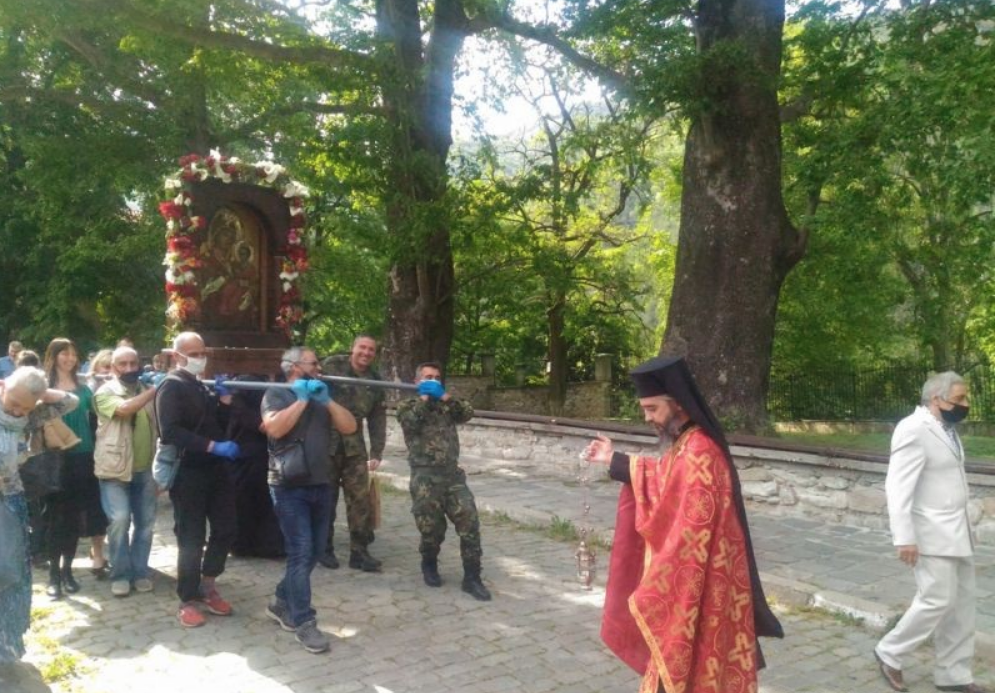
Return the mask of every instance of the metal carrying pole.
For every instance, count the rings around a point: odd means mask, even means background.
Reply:
[[[342,376],[329,376],[321,375],[317,379],[335,384],[350,385],[357,385],[416,392],[419,387],[415,384],[390,381],[357,378]],[[249,390],[263,390],[273,387],[283,389],[291,388],[291,384],[283,382],[255,381],[226,380],[221,383],[226,388],[235,388]],[[215,382],[211,380],[203,380],[203,384],[214,388]]]

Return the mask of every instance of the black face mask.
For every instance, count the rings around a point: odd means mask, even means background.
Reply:
[[[125,384],[132,385],[138,382],[141,372],[141,371],[136,370],[123,373],[118,376],[119,380]]]
[[[969,410],[968,406],[958,404],[954,404],[950,410],[941,409],[940,414],[944,421],[950,424],[956,424],[964,420],[968,416]]]

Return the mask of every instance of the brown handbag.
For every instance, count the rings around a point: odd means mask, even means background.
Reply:
[[[74,447],[82,441],[60,418],[54,418],[47,421],[43,424],[43,439],[45,449],[52,450],[65,451]]]

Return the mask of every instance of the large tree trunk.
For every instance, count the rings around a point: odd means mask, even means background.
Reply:
[[[465,37],[466,19],[459,0],[438,0],[435,5],[431,37],[423,52],[418,0],[380,0],[377,5],[378,34],[393,47],[397,79],[384,89],[384,99],[392,134],[392,157],[388,171],[387,225],[397,250],[389,278],[388,314],[382,356],[386,376],[410,380],[416,364],[429,359],[447,363],[453,335],[455,284],[448,215],[445,203],[447,180],[446,161],[451,143],[451,117],[455,60]]]
[[[689,129],[684,163],[681,217],[675,283],[662,352],[685,354],[703,394],[729,427],[753,432],[766,426],[766,401],[778,296],[784,278],[804,252],[804,241],[788,219],[781,193],[781,139],[776,87],[780,70],[784,0],[701,0],[696,28],[699,54],[713,67],[703,75],[709,98]]]
[[[551,307],[547,310],[549,371],[548,376],[548,395],[549,413],[554,416],[560,416],[563,412],[566,398],[567,380],[567,344],[564,336],[566,303],[566,295],[562,292],[558,292]]]

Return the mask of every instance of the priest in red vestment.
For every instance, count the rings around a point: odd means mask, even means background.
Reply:
[[[585,449],[588,460],[608,464],[611,477],[622,483],[608,578],[602,638],[619,658],[644,676],[639,693],[757,693],[757,672],[764,664],[757,636],[783,637],[782,627],[769,608],[759,581],[738,478],[722,429],[695,384],[682,358],[655,358],[630,372],[647,422],[654,424],[664,446],[662,457],[628,456],[615,451],[609,438],[600,436]]]

